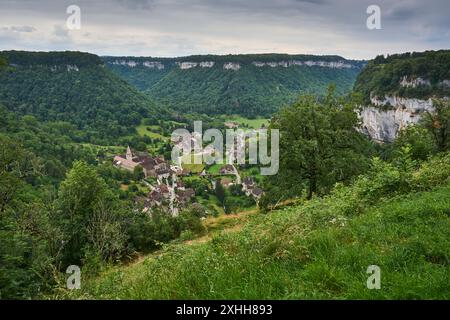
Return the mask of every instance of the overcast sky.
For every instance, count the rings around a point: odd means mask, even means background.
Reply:
[[[279,53],[336,54],[355,59],[369,59],[380,54],[450,48],[450,0],[227,0],[85,0],[0,0],[0,50],[33,50],[37,51],[66,50],[76,50],[106,55],[161,56],[168,57],[196,54]],[[367,7],[374,4],[381,8],[381,30],[370,30],[366,27]],[[81,30],[69,30],[65,24],[69,16],[66,12],[67,7],[74,4],[81,8]]]

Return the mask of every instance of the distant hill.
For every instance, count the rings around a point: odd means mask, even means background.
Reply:
[[[450,96],[450,50],[441,50],[437,51],[431,51],[396,54],[387,57],[379,56],[369,62],[362,72],[358,76],[354,88],[355,92],[361,92],[368,102],[371,95],[382,96],[388,95],[409,98],[415,98],[426,99],[432,97],[437,97]]]
[[[7,67],[0,72],[0,101],[10,110],[22,115],[29,114],[36,116],[40,121],[66,121],[74,124],[85,133],[84,140],[102,143],[114,137],[122,136],[134,132],[134,127],[140,123],[142,118],[163,118],[167,112],[162,110],[147,96],[137,90],[105,67],[102,60],[98,56],[86,53],[76,52],[52,52],[48,53],[36,52],[2,51],[0,55],[0,60],[7,60]]]
[[[438,51],[431,51],[396,54],[385,57],[379,56],[369,62],[358,76],[354,88],[355,92],[361,94],[364,100],[364,106],[360,112],[363,131],[373,139],[382,142],[392,142],[397,136],[401,129],[409,125],[418,123],[421,119],[424,112],[433,112],[434,108],[432,99],[450,97],[450,50],[440,50]]]
[[[239,114],[250,117],[270,115],[280,107],[294,102],[299,94],[308,92],[318,94],[324,94],[330,82],[335,84],[337,93],[350,92],[357,75],[366,62],[349,60],[336,56],[291,55],[281,54],[254,54],[252,55],[229,55],[221,56],[209,55],[174,58],[128,57],[103,57],[106,66],[127,81],[156,100],[179,112],[195,112],[211,114]]]

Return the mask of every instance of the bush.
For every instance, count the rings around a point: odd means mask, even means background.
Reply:
[[[450,178],[450,153],[443,153],[445,154],[440,154],[433,157],[428,161],[423,163],[418,171],[412,174],[411,183],[412,189],[419,191],[422,190],[430,190],[434,187],[446,183]]]
[[[195,238],[195,233],[190,230],[184,230],[186,231],[182,231],[180,235],[179,240],[183,241],[187,241],[191,240]]]

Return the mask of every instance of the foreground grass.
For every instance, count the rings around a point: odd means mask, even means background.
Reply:
[[[82,292],[63,293],[62,298],[129,299],[374,299],[450,299],[450,269],[449,265],[450,249],[450,184],[433,190],[395,197],[367,207],[353,217],[342,216],[337,206],[333,207],[330,201],[318,199],[304,205],[254,217],[242,230],[215,237],[210,242],[187,245],[169,245],[161,252],[149,256],[140,263],[110,270],[95,279],[84,281]],[[366,270],[369,265],[378,265],[381,269],[381,290],[369,290],[366,286],[367,277]]]

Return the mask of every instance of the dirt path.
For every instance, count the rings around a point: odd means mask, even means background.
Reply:
[[[214,236],[224,232],[226,233],[231,232],[236,232],[242,229],[242,228],[248,220],[249,216],[257,214],[259,211],[257,208],[252,210],[244,211],[238,213],[226,215],[221,215],[217,217],[209,217],[203,221],[203,223],[207,231],[205,235],[191,240],[187,240],[182,242],[176,244],[184,244],[191,245],[205,243],[211,240]],[[159,250],[151,253],[139,256],[125,265],[129,266],[136,265],[141,263],[146,260],[149,256],[153,256],[157,255],[162,254]]]
[[[206,235],[200,237],[195,239],[189,240],[182,242],[189,245],[199,243],[204,243],[212,239],[213,236],[223,232],[235,232],[241,230],[244,225],[248,220],[247,217],[259,213],[258,209],[253,209],[255,210],[243,211],[235,214],[223,215],[216,217],[212,217],[208,218],[204,221],[204,225],[207,230],[218,223],[223,224],[228,221],[232,221],[237,222],[234,224],[226,225],[221,229],[215,229],[214,227],[212,231],[208,231]]]

